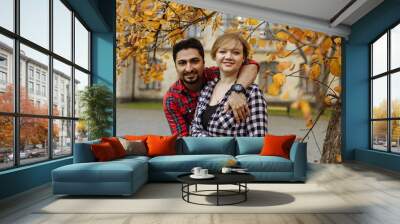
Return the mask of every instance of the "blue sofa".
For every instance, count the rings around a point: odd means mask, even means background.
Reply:
[[[292,146],[289,159],[273,156],[262,156],[258,155],[263,145],[263,137],[184,137],[177,140],[177,155],[152,157],[140,156],[129,156],[116,160],[104,162],[96,162],[89,145],[99,142],[95,141],[75,144],[74,163],[56,169],[52,171],[53,194],[84,195],[131,195],[147,182],[175,181],[178,175],[189,172],[194,167],[199,166],[208,169],[212,172],[217,172],[232,159],[236,160],[241,168],[247,168],[249,172],[255,176],[256,181],[263,182],[304,182],[306,178],[307,160],[306,143],[295,142]]]

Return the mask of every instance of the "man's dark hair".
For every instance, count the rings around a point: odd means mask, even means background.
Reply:
[[[197,50],[201,56],[204,62],[204,50],[202,45],[200,41],[194,38],[188,38],[190,39],[186,39],[179,42],[173,46],[173,59],[175,63],[176,61],[176,56],[178,52],[184,49],[187,49],[192,48]]]

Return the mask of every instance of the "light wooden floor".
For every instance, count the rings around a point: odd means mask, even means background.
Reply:
[[[353,214],[235,214],[39,214],[33,213],[36,209],[54,200],[49,184],[7,199],[0,202],[0,223],[25,223],[29,224],[76,223],[92,224],[96,223],[115,224],[159,224],[218,224],[222,223],[235,224],[244,223],[249,224],[270,223],[302,223],[306,224],[321,223],[359,223],[400,224],[400,174],[387,171],[356,163],[349,163],[342,165],[329,165],[311,164],[309,173],[308,182],[316,183],[324,187],[350,203],[354,201],[366,204],[361,213]]]

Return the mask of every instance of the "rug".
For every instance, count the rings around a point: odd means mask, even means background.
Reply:
[[[181,185],[177,183],[149,183],[142,187],[135,195],[128,197],[120,197],[116,196],[102,197],[93,196],[89,197],[75,196],[61,196],[55,197],[55,200],[43,206],[34,213],[41,213],[95,214],[156,213],[360,213],[360,208],[356,205],[345,201],[333,193],[316,184],[308,184],[256,183],[248,185],[249,189],[247,201],[236,205],[216,206],[208,206],[192,204],[183,201],[181,197]],[[215,204],[216,201],[214,196],[201,197],[199,196],[191,196],[191,201],[199,203]],[[215,189],[215,185],[201,185],[197,190],[210,190]],[[232,197],[224,197],[222,203],[228,203],[239,198]],[[224,190],[229,190],[235,186],[224,186]]]

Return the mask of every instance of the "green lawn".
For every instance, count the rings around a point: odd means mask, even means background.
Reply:
[[[123,103],[117,104],[117,107],[122,108],[134,109],[143,110],[162,110],[163,106],[161,101],[138,101],[140,102],[135,102]],[[287,112],[285,107],[277,107],[273,106],[268,108],[268,115],[271,116],[287,116]],[[301,118],[303,117],[301,111],[293,109],[291,109],[290,112],[290,117]],[[326,111],[322,117],[322,119],[328,119],[330,114],[330,111]],[[313,117],[317,116],[314,112]]]

